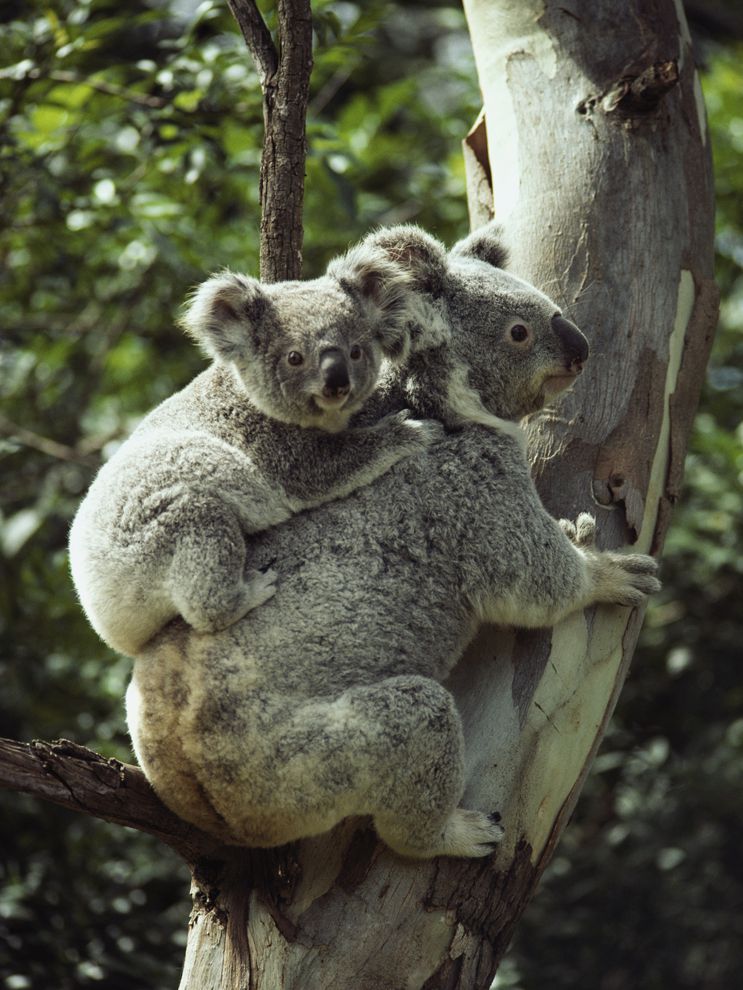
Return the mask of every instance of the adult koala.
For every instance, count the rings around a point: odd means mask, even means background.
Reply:
[[[399,463],[371,486],[256,537],[253,548],[255,562],[266,567],[279,559],[283,578],[274,598],[220,633],[203,636],[176,619],[138,655],[127,699],[129,724],[141,766],[164,801],[183,817],[231,842],[268,847],[326,831],[348,815],[371,815],[378,834],[393,850],[410,857],[487,855],[503,831],[490,814],[458,807],[464,786],[463,729],[452,696],[441,684],[482,622],[532,627],[546,626],[596,601],[635,605],[659,587],[652,558],[594,550],[591,518],[563,527],[546,513],[537,496],[514,423],[576,378],[589,349],[585,339],[544,294],[499,268],[505,256],[493,227],[475,233],[446,254],[441,245],[413,226],[377,232],[365,244],[382,247],[411,271],[421,293],[413,307],[412,352],[405,367],[385,380],[381,412],[405,405],[459,428],[420,455]]]

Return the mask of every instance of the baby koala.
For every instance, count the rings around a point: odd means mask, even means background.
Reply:
[[[209,369],[150,413],[97,475],[73,522],[70,537],[71,571],[78,595],[91,624],[106,643],[123,653],[134,656],[155,633],[178,614],[198,632],[213,632],[229,625],[274,594],[275,572],[249,570],[246,538],[303,510],[344,496],[379,477],[401,458],[423,449],[443,431],[439,424],[412,420],[407,412],[393,414],[369,427],[343,430],[373,391],[385,359],[401,361],[407,353],[406,304],[409,276],[380,249],[361,247],[332,262],[325,276],[312,281],[263,284],[248,276],[226,273],[211,277],[193,293],[181,321],[214,362]]]

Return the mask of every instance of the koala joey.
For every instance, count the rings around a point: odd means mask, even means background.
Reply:
[[[371,816],[379,836],[392,849],[407,857],[487,856],[504,831],[489,811],[459,807],[465,785],[463,729],[453,698],[442,684],[483,622],[541,628],[591,604],[638,605],[659,586],[651,557],[596,550],[591,517],[560,524],[543,509],[514,424],[576,380],[589,349],[585,338],[544,294],[502,269],[504,254],[497,230],[489,226],[460,242],[450,253],[422,231],[408,226],[378,231],[360,249],[381,249],[409,271],[419,297],[409,308],[410,353],[404,363],[386,379],[378,414],[406,405],[418,415],[436,414],[456,427],[416,457],[405,459],[344,501],[328,503],[256,536],[250,551],[257,567],[280,559],[282,579],[274,598],[222,631],[201,637],[177,618],[138,654],[126,700],[129,725],[140,764],[163,800],[181,816],[228,841],[254,846],[277,845],[326,831],[347,816]]]
[[[119,651],[133,656],[165,623],[180,614],[199,634],[221,629],[270,597],[275,592],[275,573],[268,567],[252,568],[245,538],[306,508],[343,496],[378,477],[401,458],[421,450],[442,432],[440,424],[417,422],[403,409],[366,428],[343,429],[374,390],[384,359],[401,360],[407,353],[405,306],[409,276],[380,249],[354,250],[332,263],[326,275],[313,281],[263,284],[247,276],[225,273],[213,276],[195,291],[181,322],[214,361],[211,367],[149,414],[96,477],[73,522],[70,538],[71,570],[78,594],[90,621],[103,640]]]

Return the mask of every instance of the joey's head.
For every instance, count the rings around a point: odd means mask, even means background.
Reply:
[[[417,299],[408,306],[412,352],[409,367],[415,376],[425,375],[427,380],[418,382],[418,391],[435,390],[446,413],[456,419],[482,421],[482,411],[503,419],[516,420],[541,408],[574,382],[588,356],[588,342],[575,325],[563,317],[558,306],[535,287],[504,270],[508,258],[499,227],[489,223],[458,243],[448,254],[437,240],[415,226],[404,225],[375,232],[368,240],[384,249],[410,273]]]
[[[344,428],[352,414],[360,408],[375,387],[383,360],[399,361],[407,354],[406,299],[410,277],[381,251],[359,247],[331,263],[326,274],[316,280],[264,284],[249,276],[225,272],[211,277],[192,293],[180,321],[210,357],[232,367],[249,401],[269,417],[304,427],[314,427],[333,432]]]

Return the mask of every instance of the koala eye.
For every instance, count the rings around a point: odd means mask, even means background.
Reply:
[[[516,323],[510,329],[510,336],[511,340],[517,343],[521,343],[527,340],[530,334],[528,329],[525,325]]]
[[[297,366],[302,364],[304,360],[303,356],[300,352],[296,351],[292,351],[288,353],[287,358],[288,363],[293,366]]]
[[[358,345],[353,345],[349,352],[351,360],[358,361],[362,356],[362,348]]]

